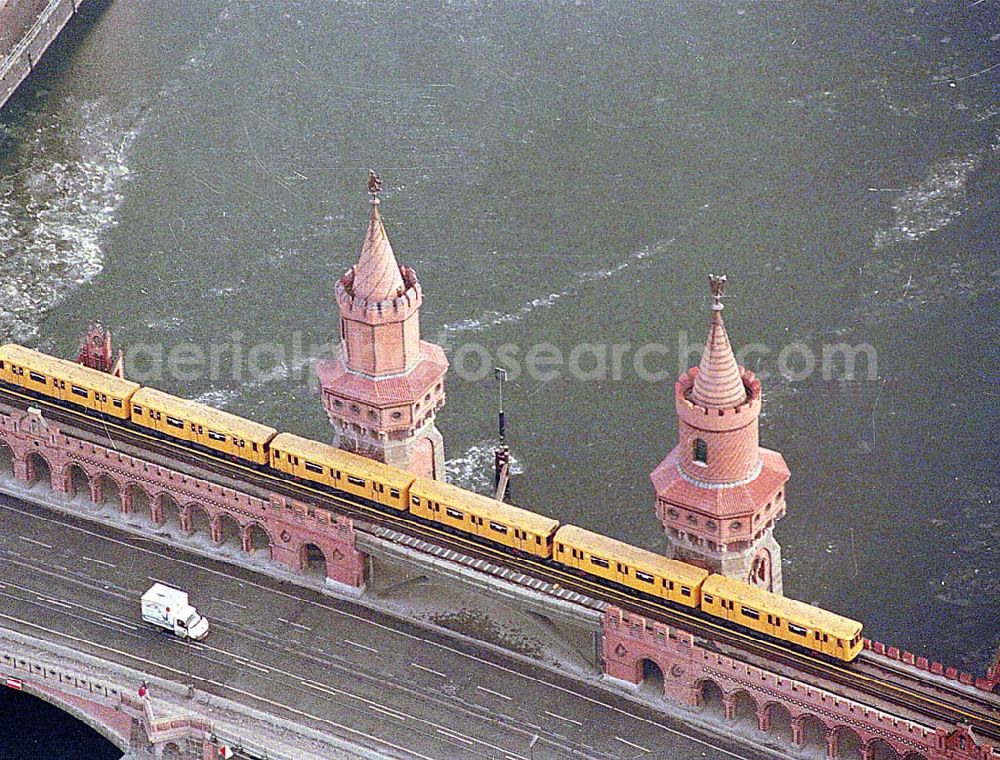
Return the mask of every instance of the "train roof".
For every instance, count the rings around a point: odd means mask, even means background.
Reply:
[[[814,630],[819,630],[845,640],[853,639],[862,629],[862,623],[809,604],[772,593],[736,580],[713,574],[707,579],[702,588],[703,593],[715,594],[727,599],[747,604],[760,611],[777,615],[787,621],[791,621]]]
[[[40,373],[58,377],[120,399],[127,399],[140,388],[139,384],[80,364],[76,362],[51,356],[42,352],[15,344],[8,344],[0,347],[0,358],[21,366],[36,370]]]
[[[368,478],[401,489],[410,485],[414,478],[411,473],[324,443],[289,433],[280,433],[270,443],[271,449],[291,453],[317,464],[324,464],[329,467]]]
[[[246,440],[265,443],[277,433],[276,429],[236,415],[190,400],[181,398],[150,387],[144,387],[135,393],[132,399],[133,405],[148,406],[190,422],[195,422],[209,428],[215,432],[234,434]]]
[[[558,521],[540,514],[493,499],[444,482],[423,477],[417,477],[411,487],[411,494],[430,499],[449,506],[465,509],[479,516],[492,518],[511,526],[515,526],[538,535],[550,535],[560,526]]]
[[[557,531],[556,541],[586,550],[608,560],[619,561],[638,569],[655,573],[661,576],[697,587],[709,576],[708,571],[686,563],[670,559],[658,554],[582,528],[574,525],[564,525]]]

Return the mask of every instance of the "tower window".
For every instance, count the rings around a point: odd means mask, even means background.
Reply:
[[[708,453],[707,444],[704,439],[698,438],[694,442],[694,451],[693,458],[695,463],[707,465],[707,461]]]

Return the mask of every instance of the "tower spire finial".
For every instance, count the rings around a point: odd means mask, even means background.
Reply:
[[[369,168],[369,174],[367,186],[372,205],[377,205],[380,203],[379,194],[382,189],[382,182],[380,176],[373,170]]]
[[[723,310],[722,298],[724,297],[724,291],[727,280],[726,275],[718,276],[709,273],[709,281],[714,301],[712,308],[715,312]]]

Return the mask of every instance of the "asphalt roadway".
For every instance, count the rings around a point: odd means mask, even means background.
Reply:
[[[234,566],[0,495],[0,625],[214,693],[390,754],[436,760],[494,759],[541,760],[576,758],[747,760],[776,756],[760,753],[620,696],[467,641],[442,635],[350,601],[340,600]],[[138,598],[156,580],[184,589],[213,625],[203,642],[184,642],[141,623]]]

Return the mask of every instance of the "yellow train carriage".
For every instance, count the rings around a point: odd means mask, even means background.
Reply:
[[[131,421],[135,424],[177,439],[194,443],[260,465],[268,464],[267,443],[278,433],[274,428],[192,401],[180,398],[146,386],[132,396]]]
[[[417,516],[476,535],[532,555],[548,558],[552,552],[552,537],[559,525],[558,521],[433,479],[417,477],[410,488],[410,511]]]
[[[12,344],[0,346],[0,380],[40,394],[121,419],[129,419],[131,397],[140,388],[139,384],[66,360],[50,356],[35,350]]]
[[[700,591],[702,584],[709,575],[707,571],[572,525],[563,525],[555,534],[553,559],[567,566],[688,607],[697,608],[700,603]]]
[[[288,433],[280,433],[270,443],[270,467],[297,477],[326,485],[376,502],[400,511],[407,511],[408,490],[415,477],[410,473],[323,443],[304,438]]]
[[[853,660],[863,648],[862,623],[802,602],[786,598],[740,582],[713,574],[703,583],[701,609],[708,614],[728,620],[761,633],[790,642],[844,661]]]

